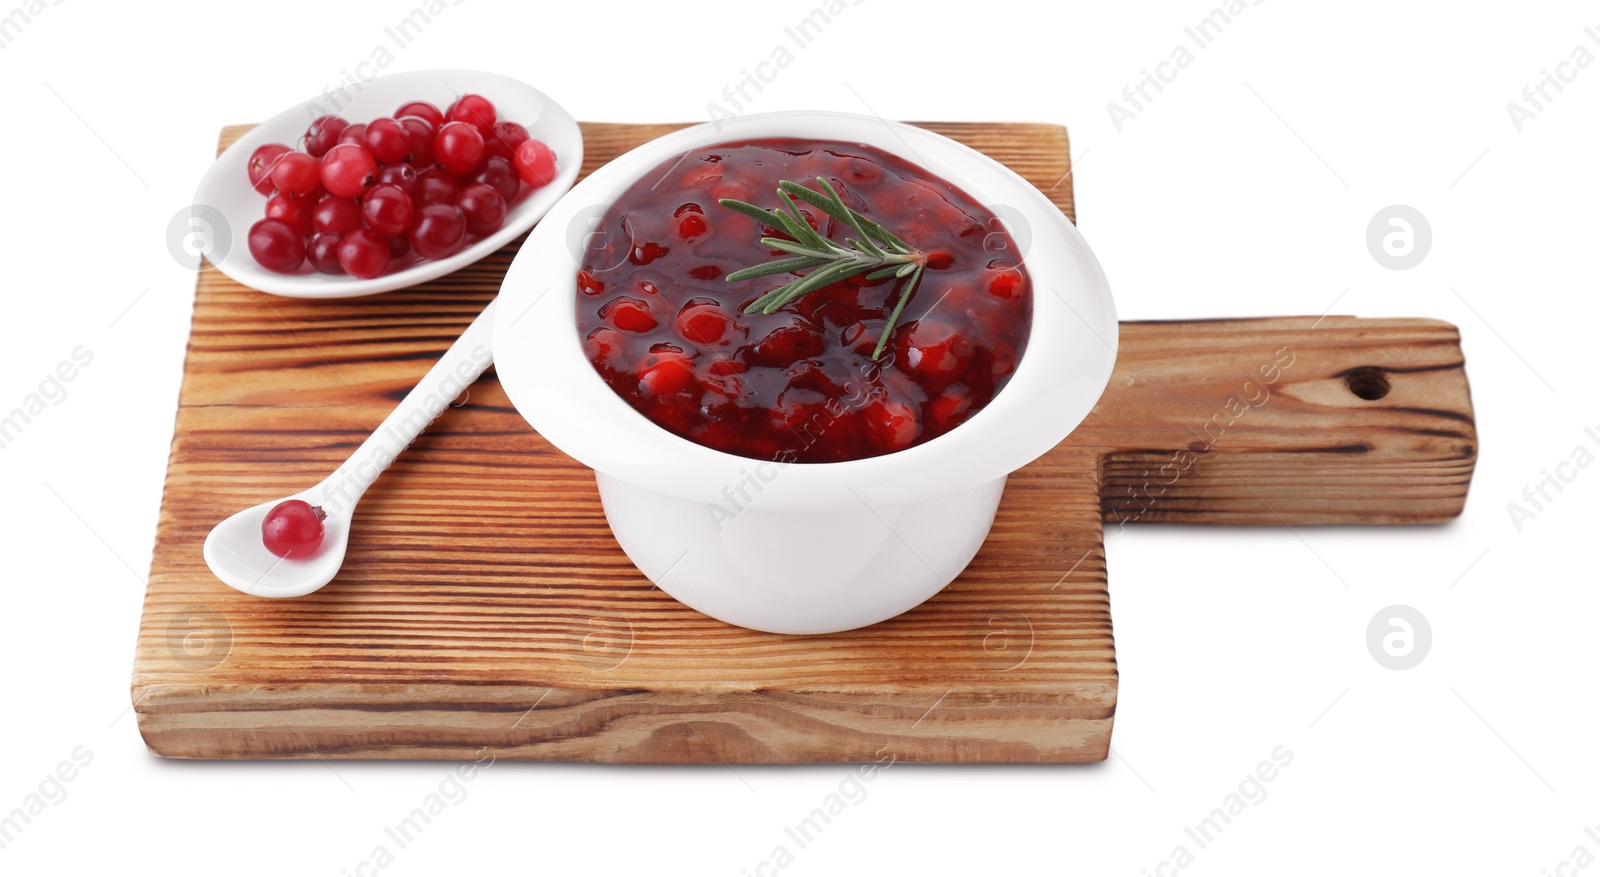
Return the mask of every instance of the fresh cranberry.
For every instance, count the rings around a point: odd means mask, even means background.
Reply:
[[[343,234],[337,232],[323,232],[313,235],[307,249],[307,258],[319,272],[330,274],[343,274],[344,270],[338,260],[338,249]]]
[[[247,172],[250,183],[260,194],[269,195],[273,192],[273,185],[270,176],[275,165],[281,157],[291,152],[291,148],[283,144],[271,143],[259,147],[252,153],[247,165]]]
[[[461,121],[447,121],[437,132],[434,145],[435,160],[449,172],[458,176],[470,174],[477,170],[486,155],[482,133],[471,124]]]
[[[341,197],[357,197],[375,182],[377,166],[375,160],[364,146],[348,143],[339,143],[323,156],[320,167],[321,182],[328,192]]]
[[[304,236],[313,233],[313,214],[315,207],[310,201],[304,198],[297,198],[281,192],[269,198],[265,208],[265,216],[270,219],[280,220],[288,224],[298,233]]]
[[[325,513],[321,507],[313,506],[302,500],[295,499],[282,502],[273,507],[264,518],[262,526],[263,543],[269,552],[286,559],[305,558],[314,553],[323,541]]]
[[[415,117],[426,121],[431,127],[436,128],[444,123],[444,115],[437,107],[430,103],[423,101],[411,101],[399,107],[394,114],[395,119],[402,119],[406,117]]]
[[[519,144],[515,151],[513,162],[523,182],[533,188],[543,187],[556,177],[556,156],[549,146],[536,139],[530,139]]]
[[[514,159],[516,150],[522,143],[530,139],[529,133],[525,127],[515,122],[499,121],[485,135],[486,149],[489,155],[505,159],[509,162]]]
[[[515,169],[507,159],[497,156],[490,156],[485,159],[483,164],[470,178],[471,183],[481,183],[493,187],[507,204],[514,199],[522,184]]]
[[[382,184],[371,187],[362,200],[363,217],[368,228],[382,236],[402,235],[411,226],[414,215],[413,203],[409,195],[401,187],[391,184]]]
[[[368,228],[360,228],[343,235],[337,253],[339,263],[345,272],[360,279],[368,279],[380,276],[387,270],[391,259],[387,242]]]
[[[410,149],[410,139],[405,129],[394,119],[385,117],[376,119],[368,123],[361,142],[379,163],[398,162],[405,158]]]
[[[475,183],[462,190],[457,199],[457,205],[464,215],[468,232],[477,235],[488,235],[500,229],[504,222],[507,210],[506,202],[492,186],[484,183]]]
[[[326,115],[313,120],[303,138],[303,144],[306,152],[314,158],[319,158],[339,142],[339,138],[348,125],[347,121],[336,116]]]
[[[296,195],[309,195],[319,184],[319,169],[317,159],[305,153],[299,152],[290,152],[281,156],[273,167],[271,174],[272,185],[281,193]]]
[[[416,213],[416,219],[409,229],[408,241],[413,251],[423,258],[432,260],[441,259],[452,255],[460,249],[466,235],[466,219],[459,207],[446,204],[430,204]]]
[[[435,144],[437,127],[423,119],[412,116],[397,120],[406,133],[408,147],[405,160],[414,167],[423,168],[433,165],[435,158]]]
[[[355,199],[330,195],[320,200],[312,210],[313,231],[317,233],[332,233],[343,234],[360,227],[362,223],[362,207]]]
[[[252,256],[263,268],[280,273],[293,273],[299,270],[305,261],[305,248],[304,235],[288,223],[278,219],[267,218],[257,221],[250,229],[247,236],[247,245]]]
[[[357,145],[363,145],[366,123],[357,123],[349,125],[340,133],[336,145],[346,144]]]
[[[462,186],[458,178],[441,168],[431,168],[419,173],[412,191],[416,205],[420,207],[432,204],[454,204]]]
[[[454,101],[445,112],[446,122],[461,122],[471,124],[486,138],[493,132],[497,119],[496,107],[487,99],[477,94],[467,94]]]
[[[416,171],[409,163],[399,162],[380,166],[376,178],[376,184],[385,184],[397,186],[409,194],[413,191],[417,177]]]

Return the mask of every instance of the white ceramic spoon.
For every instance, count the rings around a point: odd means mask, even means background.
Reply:
[[[335,577],[345,557],[353,513],[364,492],[407,446],[491,364],[495,301],[491,301],[409,394],[342,466],[314,488],[240,511],[217,525],[208,535],[203,552],[206,563],[221,581],[245,593],[272,598],[298,597],[317,591]],[[268,512],[280,502],[296,498],[325,510],[325,536],[317,551],[305,558],[283,559],[269,552],[263,543],[262,524]]]

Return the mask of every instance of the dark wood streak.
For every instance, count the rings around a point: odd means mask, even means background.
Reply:
[[[1353,367],[1337,373],[1332,377],[1341,378],[1346,378],[1366,369],[1374,368],[1386,373],[1409,373],[1414,374],[1435,371],[1451,371],[1464,369],[1465,365],[1464,360],[1450,363],[1409,367],[1394,366],[1379,364],[1373,364]]]

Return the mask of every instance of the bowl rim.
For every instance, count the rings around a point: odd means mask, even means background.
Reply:
[[[758,504],[765,509],[815,509],[855,500],[875,507],[896,505],[959,492],[1006,476],[1056,446],[1084,419],[1100,397],[1115,366],[1119,324],[1104,273],[1076,227],[1037,188],[992,158],[932,131],[875,117],[827,111],[788,111],[745,116],[678,129],[623,154],[578,183],[530,234],[505,275],[495,318],[496,372],[514,407],[554,446],[598,472],[655,491],[736,509]],[[1027,347],[1007,385],[981,412],[942,436],[901,451],[863,459],[826,463],[770,463],[705,447],[656,425],[610,389],[586,358],[576,327],[576,275],[589,225],[645,173],[693,149],[726,142],[772,137],[863,143],[898,156],[960,188],[993,212],[1024,247],[1023,259],[1033,280],[1034,314]]]
[[[202,252],[216,269],[237,282],[257,290],[287,297],[322,299],[364,296],[413,286],[446,275],[488,257],[534,226],[562,197],[576,179],[583,162],[583,138],[577,122],[566,109],[537,88],[499,73],[460,69],[439,69],[391,73],[358,82],[299,102],[256,125],[215,158],[198,185],[190,209],[190,224],[223,222],[227,238],[213,232],[205,236]],[[327,109],[340,116],[377,117],[398,108],[400,100],[444,101],[451,94],[480,93],[500,105],[519,107],[512,120],[524,124],[535,138],[545,140],[557,154],[557,176],[548,185],[523,194],[510,205],[502,228],[445,259],[421,262],[406,269],[366,280],[340,275],[274,273],[258,265],[248,252],[248,229],[261,217],[265,199],[247,185],[246,168],[251,153],[259,146],[276,141],[296,145],[310,121]],[[214,252],[226,239],[227,249],[219,256]]]

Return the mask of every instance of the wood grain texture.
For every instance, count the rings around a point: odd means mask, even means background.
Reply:
[[[745,631],[698,615],[653,588],[620,553],[604,521],[591,473],[549,446],[512,409],[491,371],[408,450],[362,500],[344,572],[322,592],[298,600],[264,601],[216,583],[200,557],[205,532],[233,511],[318,481],[358,445],[496,291],[516,245],[478,264],[417,288],[365,299],[307,302],[261,295],[209,270],[201,276],[132,687],[140,729],[153,753],[186,758],[465,758],[487,746],[502,758],[726,764],[882,759],[963,762],[1082,762],[1106,757],[1118,693],[1101,520],[1272,523],[1441,520],[1460,512],[1476,449],[1470,403],[1455,329],[1432,321],[1329,318],[1124,325],[1118,370],[1101,404],[1070,441],[1013,476],[989,540],[965,574],[923,606],[867,630],[805,638]],[[929,125],[1003,160],[1072,213],[1066,131],[1046,125]],[[675,126],[585,125],[586,170]],[[1390,391],[1377,401],[1356,397],[1345,374],[1364,367],[1385,369]],[[1296,357],[1269,382],[1258,369],[1283,347]]]

